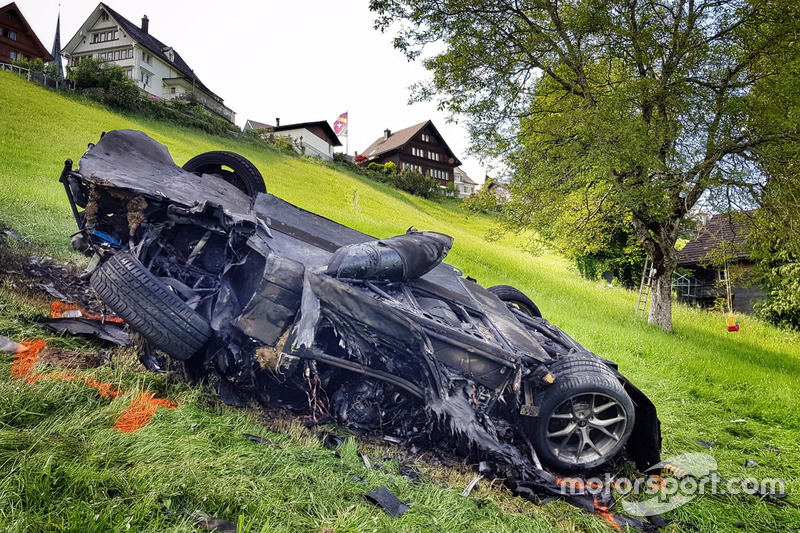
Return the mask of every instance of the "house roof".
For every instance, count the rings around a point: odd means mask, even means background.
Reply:
[[[35,33],[15,2],[12,2],[0,8],[0,13],[5,13],[14,12],[24,28],[26,34],[30,39],[32,45],[38,49],[40,57],[45,61],[51,61],[55,58],[48,51]]]
[[[698,225],[697,233],[679,253],[678,266],[696,265],[711,261],[714,252],[721,250],[723,246],[727,247],[726,251],[729,260],[736,260],[747,259],[749,256],[744,247],[749,227],[749,223],[746,218],[732,214],[719,214],[711,217],[705,225]]]
[[[316,122],[307,122],[282,125],[273,127],[273,131],[277,133],[279,132],[300,129],[306,129],[310,131],[313,128],[319,128],[323,135],[323,139],[332,146],[342,146],[342,145],[332,128],[327,121],[318,121]]]
[[[473,181],[460,167],[453,170],[460,175],[462,183],[468,185],[478,185],[478,183],[474,181]]]
[[[224,104],[224,100],[213,92],[195,75],[193,71],[177,51],[168,46],[121,15],[102,1],[93,13],[99,8],[105,10],[128,36],[164,62],[170,65],[179,72],[195,86],[220,103]],[[166,51],[172,51],[173,59],[168,58]],[[62,52],[63,54],[75,38],[74,36]]]
[[[413,139],[422,130],[428,125],[433,132],[439,139],[446,150],[453,159],[456,166],[461,165],[461,163],[446,143],[441,135],[430,120],[426,121],[418,124],[390,134],[387,140],[383,135],[376,140],[361,154],[369,158],[377,157],[388,152],[401,149]]]
[[[274,127],[274,126],[249,119],[247,119],[244,130],[253,129],[253,130],[270,129]]]

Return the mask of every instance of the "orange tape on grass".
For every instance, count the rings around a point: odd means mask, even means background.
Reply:
[[[122,432],[129,433],[139,429],[148,423],[159,407],[163,407],[173,409],[177,407],[176,403],[163,399],[155,398],[150,392],[142,392],[133,400],[131,404],[121,415],[118,419],[114,427]]]
[[[11,367],[11,373],[14,378],[23,379],[29,384],[33,384],[43,379],[49,379],[73,382],[81,382],[98,391],[101,397],[113,399],[124,393],[111,384],[99,381],[92,377],[75,375],[71,372],[56,372],[44,374],[30,374],[46,344],[45,340],[34,340],[32,341],[23,341],[15,354]],[[152,418],[159,407],[172,409],[176,408],[177,404],[168,400],[156,398],[150,392],[142,392],[133,400],[131,404],[119,417],[114,427],[122,432],[130,433],[146,425]]]
[[[27,376],[38,360],[40,354],[46,345],[45,340],[34,340],[32,341],[23,341],[15,354],[14,358],[11,365],[11,373],[13,378],[21,378]]]

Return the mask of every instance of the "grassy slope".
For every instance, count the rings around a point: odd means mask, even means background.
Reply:
[[[400,233],[410,226],[447,232],[457,239],[448,260],[485,285],[511,283],[531,295],[548,318],[592,350],[618,362],[623,371],[657,403],[664,430],[664,456],[693,451],[706,451],[695,440],[713,441],[723,477],[782,477],[788,481],[790,495],[800,490],[797,436],[800,432],[800,405],[797,382],[800,371],[798,339],[744,316],[740,333],[727,334],[722,316],[680,307],[674,311],[676,334],[666,335],[633,316],[636,295],[582,280],[555,257],[533,257],[519,250],[514,238],[489,244],[482,238],[491,223],[483,217],[467,218],[452,205],[437,205],[300,159],[183,129],[123,117],[60,97],[0,72],[0,116],[4,125],[0,140],[0,222],[46,245],[51,253],[65,255],[73,225],[57,178],[65,157],[77,160],[88,142],[96,141],[100,131],[118,128],[140,128],[168,146],[178,164],[205,150],[230,149],[249,157],[263,173],[269,190],[289,201],[379,237]],[[346,482],[359,465],[351,450],[335,461],[308,438],[274,437],[287,444],[276,455],[256,447],[264,463],[253,458],[252,446],[236,438],[241,431],[260,432],[248,416],[224,409],[218,418],[196,403],[196,392],[171,384],[169,391],[184,403],[178,411],[160,413],[152,427],[130,437],[103,430],[111,413],[124,408],[117,399],[109,405],[90,393],[79,394],[91,407],[76,404],[36,410],[40,395],[19,388],[3,374],[0,409],[0,437],[14,442],[0,446],[0,464],[14,464],[38,457],[26,476],[48,461],[36,453],[48,431],[84,435],[81,468],[95,468],[92,457],[107,447],[120,455],[113,459],[126,468],[104,467],[100,471],[122,483],[132,501],[119,503],[141,524],[153,520],[153,509],[196,508],[234,520],[238,515],[252,528],[269,530],[282,521],[301,529],[318,530],[329,526],[341,530],[406,527],[411,530],[436,528],[433,520],[453,520],[437,528],[514,529],[564,528],[603,529],[602,523],[575,513],[560,504],[528,509],[537,520],[499,512],[499,506],[511,505],[494,492],[497,503],[480,509],[432,486],[421,489],[394,480],[402,497],[415,499],[414,511],[399,522],[386,519],[360,501],[361,486]],[[737,530],[735,522],[753,530],[800,527],[798,511],[745,498],[705,496],[669,515],[708,530]],[[171,482],[182,473],[160,460],[174,433],[184,466],[198,456],[190,474],[197,477],[189,488],[175,489]],[[114,379],[135,381],[141,387],[166,386],[161,378],[131,373],[133,367],[115,371]],[[111,513],[106,524],[123,527],[107,503],[117,497],[101,491],[92,498],[99,513]],[[0,522],[20,520],[32,511],[27,506],[0,504]],[[19,418],[18,410],[64,415],[75,426],[64,428],[50,416]],[[68,523],[63,497],[51,496],[53,520]],[[319,468],[275,467],[306,453]],[[231,469],[231,490],[210,484],[219,469]],[[13,476],[0,484],[0,492],[15,482],[23,493],[29,480]],[[21,325],[3,320],[0,333],[22,334]],[[159,514],[165,522],[152,530],[181,526],[177,518]],[[50,394],[57,399],[78,387],[53,386]],[[270,485],[293,492],[291,496],[268,496]],[[757,459],[759,468],[744,470],[744,458]],[[156,458],[133,450],[153,446]],[[139,468],[152,468],[158,475],[140,476]],[[763,448],[767,444],[781,448],[780,456]],[[87,493],[80,490],[70,497],[83,501]],[[198,423],[196,435],[181,428]],[[236,454],[249,456],[245,461],[235,460]],[[199,497],[204,489],[212,503]],[[307,492],[318,492],[311,502]]]

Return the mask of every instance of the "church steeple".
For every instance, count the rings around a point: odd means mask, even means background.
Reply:
[[[54,40],[51,54],[54,58],[51,64],[58,64],[58,72],[57,77],[62,78],[64,77],[61,52],[60,27],[60,12],[59,10]]]

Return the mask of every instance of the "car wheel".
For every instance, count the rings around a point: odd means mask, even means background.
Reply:
[[[549,370],[557,377],[555,383],[537,393],[535,401],[539,408],[539,423],[533,427],[533,444],[542,463],[562,472],[568,472],[593,468],[610,460],[623,448],[633,429],[635,418],[633,403],[613,371],[598,358],[580,355],[574,356],[567,355],[549,366]]]
[[[105,303],[110,308],[153,346],[179,360],[187,360],[202,348],[211,337],[212,329],[207,320],[191,308],[151,273],[129,252],[117,252],[93,273],[90,282],[91,286]]]
[[[267,192],[263,178],[259,171],[249,160],[238,154],[226,151],[212,151],[195,156],[184,164],[182,168],[187,171],[198,175],[209,174],[217,176],[241,190],[251,197],[255,197],[259,192],[263,193]]]
[[[529,316],[534,317],[542,318],[542,315],[537,305],[526,295],[521,291],[512,286],[504,285],[496,285],[487,289],[509,306],[512,306]]]

